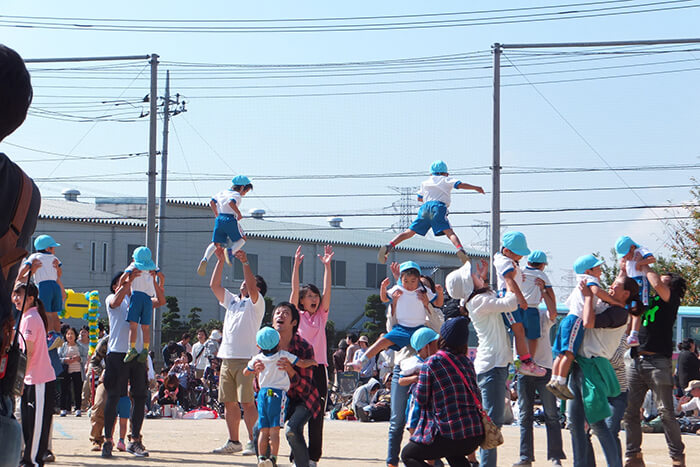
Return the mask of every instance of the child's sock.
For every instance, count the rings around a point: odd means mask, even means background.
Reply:
[[[202,261],[207,261],[211,258],[214,253],[216,249],[216,245],[215,243],[211,243],[206,249],[204,255],[202,259]]]
[[[143,346],[144,346],[144,350],[148,351],[150,347],[150,343],[144,343]]]
[[[634,338],[638,338],[638,331],[634,330],[633,329],[630,333],[630,337]]]
[[[130,348],[134,350],[135,350],[136,344],[135,340],[134,342],[131,342],[130,344]]]
[[[525,355],[521,355],[520,358],[521,362],[525,362],[526,363],[530,361],[531,359],[531,355],[529,354],[523,354]]]
[[[564,385],[566,385],[567,381],[567,379],[563,376],[557,376],[557,383]]]
[[[457,250],[459,250],[463,249],[463,246],[461,244],[457,244],[459,245],[456,245]]]

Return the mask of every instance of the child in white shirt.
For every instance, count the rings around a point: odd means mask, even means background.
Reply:
[[[260,431],[258,442],[259,461],[258,466],[271,467],[276,464],[276,459],[279,448],[279,432],[284,420],[286,401],[286,393],[290,386],[290,379],[288,373],[277,366],[278,361],[282,358],[286,358],[291,364],[302,368],[306,368],[318,365],[313,359],[301,360],[296,356],[278,348],[280,337],[278,332],[270,327],[264,327],[257,332],[256,341],[261,352],[251,358],[243,372],[246,375],[253,374],[257,375],[260,389],[257,396],[258,424]],[[256,366],[256,362],[263,364]],[[270,456],[265,455],[269,452]]]
[[[537,344],[538,340],[541,336],[540,315],[538,307],[541,301],[544,300],[550,313],[556,314],[556,300],[551,282],[544,270],[547,264],[547,258],[545,253],[540,250],[535,250],[528,256],[528,263],[526,267],[522,269],[522,285],[521,290],[528,306],[524,312],[523,321],[530,354],[535,356],[537,349]]]
[[[225,260],[227,264],[232,265],[235,252],[241,249],[245,242],[245,237],[238,223],[242,218],[240,206],[243,197],[254,188],[248,176],[239,175],[232,179],[232,187],[215,194],[210,201],[210,207],[216,217],[212,238],[212,242],[206,249],[197,269],[197,273],[201,276],[205,276],[208,261],[213,254],[217,246],[226,247],[229,237],[233,243],[231,247],[226,249]]]
[[[415,332],[411,338],[411,345],[418,354],[407,358],[400,362],[400,372],[399,385],[404,386],[408,386],[413,385],[418,382],[418,376],[423,365],[426,360],[437,351],[437,347],[428,345],[438,340],[439,336],[436,332],[426,326]],[[420,409],[414,397],[413,389],[409,394],[406,410],[406,424],[409,431],[412,435],[417,426],[419,418]]]
[[[431,164],[431,177],[422,182],[418,195],[418,202],[422,204],[416,218],[408,229],[398,235],[388,244],[381,247],[378,256],[378,260],[381,264],[385,264],[389,253],[400,243],[410,238],[416,234],[423,236],[432,228],[435,236],[446,235],[457,249],[457,255],[463,264],[467,261],[468,257],[458,238],[447,219],[452,189],[470,189],[482,194],[484,190],[478,186],[471,185],[449,177],[447,165],[443,160],[437,160]]]
[[[648,309],[650,296],[650,286],[645,274],[640,271],[639,267],[652,264],[656,262],[654,255],[649,250],[633,241],[629,236],[621,236],[617,241],[615,247],[618,259],[622,262],[626,262],[625,265],[627,276],[635,280],[638,284],[640,288],[640,294],[644,307]],[[631,330],[627,342],[629,346],[634,347],[639,346],[638,332],[640,327],[641,321],[640,316],[631,315]]]

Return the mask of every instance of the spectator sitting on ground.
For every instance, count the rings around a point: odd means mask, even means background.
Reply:
[[[375,394],[381,388],[381,384],[375,378],[371,378],[368,382],[356,389],[353,395],[352,408],[357,418],[361,421],[366,422],[370,421],[368,414],[365,410],[366,407],[369,407]]]
[[[162,353],[165,367],[169,369],[173,365],[175,361],[185,353],[185,349],[179,344],[171,340],[163,349]]]
[[[175,405],[179,404],[186,412],[189,408],[185,396],[185,390],[179,383],[177,376],[173,374],[169,374],[166,378],[164,382],[160,387],[158,393],[154,398],[154,402],[156,402],[162,407],[166,405]]]

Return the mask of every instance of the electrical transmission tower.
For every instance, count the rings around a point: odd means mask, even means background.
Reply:
[[[402,187],[390,186],[389,188],[396,192],[400,195],[400,199],[392,203],[390,207],[386,208],[392,210],[399,215],[399,220],[391,225],[390,229],[396,232],[402,231],[408,229],[418,208],[418,204],[416,194],[418,187]]]

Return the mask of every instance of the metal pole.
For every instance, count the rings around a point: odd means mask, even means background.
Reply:
[[[502,47],[499,43],[495,43],[492,48],[493,52],[493,127],[492,181],[491,214],[490,237],[490,258],[491,284],[495,290],[496,282],[496,276],[493,266],[493,255],[499,251],[500,239],[500,172],[501,168],[500,163],[500,58],[502,51]]]
[[[501,49],[515,49],[538,48],[555,48],[598,47],[632,46],[637,45],[660,45],[683,44],[700,43],[700,38],[690,38],[688,39],[672,39],[650,40],[611,41],[599,42],[581,42],[559,43],[542,43],[520,44],[500,44]]]
[[[168,145],[169,119],[170,89],[169,71],[166,71],[166,76],[163,119],[163,129],[161,159],[161,174],[160,195],[158,217],[157,253],[156,257],[157,264],[160,269],[163,269],[164,247],[164,238],[166,209],[167,187],[167,167]],[[161,349],[161,336],[162,326],[160,309],[155,309],[153,318],[152,335],[153,348],[157,349]],[[158,357],[157,360],[160,361],[160,356],[157,352]]]
[[[151,66],[150,100],[149,127],[149,157],[148,174],[147,215],[146,238],[146,246],[153,252],[156,247],[156,173],[156,155],[157,133],[157,103],[158,99],[157,90],[157,74],[158,54],[152,54],[150,62]]]
[[[26,59],[23,61],[26,63],[45,63],[68,62],[76,62],[99,61],[114,61],[137,60],[146,60],[152,57],[149,55],[134,55],[130,56],[115,56],[93,57],[82,57],[60,58],[48,58]]]

